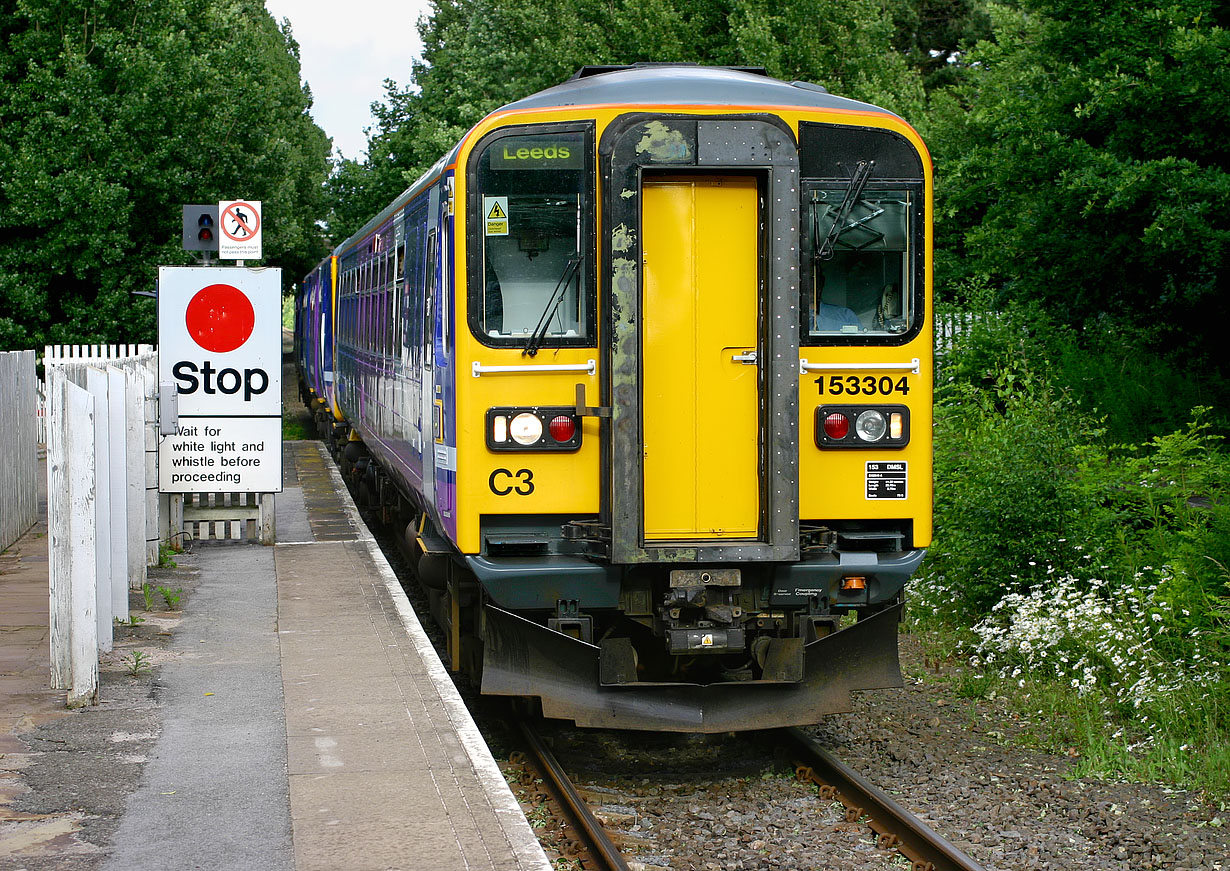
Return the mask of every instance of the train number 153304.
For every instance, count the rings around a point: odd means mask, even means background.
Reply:
[[[887,375],[882,376],[832,375],[815,379],[819,389],[819,394],[836,396],[843,395],[853,396],[858,395],[890,395],[896,393],[906,396],[909,392],[909,385],[906,375],[895,379]]]

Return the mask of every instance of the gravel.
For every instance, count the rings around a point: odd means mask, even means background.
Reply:
[[[1218,808],[1195,794],[1156,785],[1070,778],[1074,760],[1012,746],[1013,721],[1002,702],[956,698],[948,682],[933,674],[901,689],[857,694],[854,713],[832,716],[808,730],[848,763],[987,869],[1115,869],[1201,869],[1230,871],[1230,826],[1222,827]],[[552,748],[637,870],[706,871],[710,869],[879,869],[911,867],[899,854],[878,850],[867,827],[846,821],[843,807],[820,797],[815,787],[798,781],[770,735],[685,736],[587,731],[561,727],[550,729]],[[542,840],[549,853],[560,850],[559,832],[544,827]],[[911,638],[903,646],[903,665],[912,673]],[[497,749],[510,740],[492,729]]]

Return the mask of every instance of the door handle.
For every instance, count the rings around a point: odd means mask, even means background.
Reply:
[[[757,352],[753,350],[743,354],[737,354],[732,356],[732,362],[739,362],[748,365],[757,365]]]

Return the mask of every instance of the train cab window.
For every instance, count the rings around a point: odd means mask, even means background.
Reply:
[[[863,191],[853,196],[847,189],[817,187],[805,192],[803,205],[805,276],[802,289],[802,344],[814,344],[852,335],[892,337],[906,333],[915,315],[912,309],[913,235],[910,218],[918,195],[910,190]]]
[[[478,241],[471,263],[470,324],[484,344],[535,348],[593,344],[594,325],[592,190],[587,132],[524,132],[522,127],[516,133],[492,138],[478,154],[475,164],[474,224]]]

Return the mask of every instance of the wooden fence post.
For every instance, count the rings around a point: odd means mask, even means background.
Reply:
[[[108,434],[106,475],[109,479],[109,500],[108,515],[102,519],[110,526],[109,585],[110,599],[108,611],[111,619],[127,619],[129,615],[128,600],[128,534],[127,459],[127,407],[125,370],[119,365],[109,365],[105,371],[108,387]]]
[[[138,374],[139,366],[135,364],[126,367],[124,374],[125,432],[123,442],[125,449],[127,524],[127,589],[140,590],[147,579],[145,545],[145,506],[144,384]],[[123,616],[128,616],[127,597],[125,593]]]
[[[49,480],[49,561],[52,687],[67,690],[67,706],[76,707],[97,702],[99,637],[98,632],[97,550],[98,502],[96,488],[95,443],[96,405],[94,396],[68,381],[64,374],[50,369],[48,379],[50,404],[48,458]]]
[[[160,527],[160,514],[164,506],[159,494],[158,469],[158,454],[159,434],[157,384],[155,374],[146,366],[142,372],[143,381],[145,420],[144,434],[145,452],[145,567],[156,566],[159,561]]]
[[[67,379],[61,367],[48,366],[46,370],[47,410],[48,537],[51,686],[56,689],[69,689],[72,684],[71,637],[72,597],[72,564],[68,454],[66,440],[68,422],[66,413]]]
[[[35,363],[33,351],[0,352],[0,414],[7,423],[6,434],[0,441],[0,551],[21,537],[37,518],[37,479],[38,473],[37,452],[38,432]]]
[[[112,649],[111,576],[111,527],[105,516],[110,507],[111,478],[108,471],[109,447],[108,378],[104,370],[91,367],[86,370],[86,387],[95,400],[93,418],[94,494],[98,512],[95,532],[96,580],[97,602],[96,609],[98,650],[108,652]]]
[[[98,553],[103,550],[97,538],[99,501],[95,484],[98,479],[96,462],[97,452],[88,442],[98,431],[97,403],[95,397],[72,384],[67,384],[69,412],[67,418],[71,469],[69,479],[70,546],[73,550],[71,578],[72,599],[71,638],[72,685],[67,694],[68,708],[97,703],[99,637],[95,617],[99,602],[96,580]],[[88,443],[80,450],[73,451],[79,437]],[[110,649],[110,618],[106,621]]]

